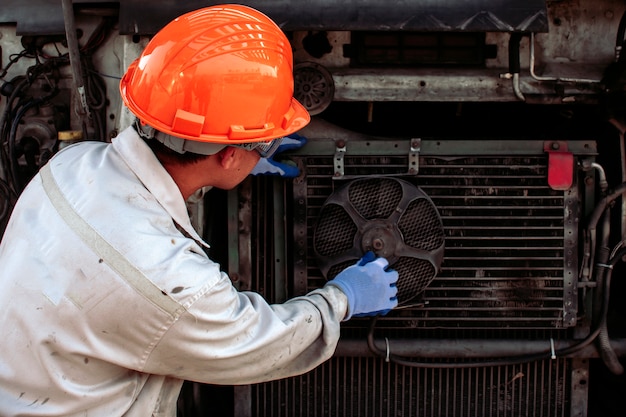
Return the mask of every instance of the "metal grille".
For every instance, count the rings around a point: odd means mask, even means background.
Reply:
[[[327,205],[321,212],[322,216],[327,219],[335,219],[331,222],[320,222],[318,228],[318,233],[327,236],[334,236],[338,237],[327,244],[317,246],[319,254],[323,256],[334,256],[346,251],[353,246],[353,239],[350,239],[357,233],[357,228],[355,224],[350,221],[350,217],[346,211],[338,205]],[[334,277],[338,271],[334,271],[329,276]]]
[[[403,367],[370,358],[341,357],[332,359],[309,373],[296,377],[253,386],[252,395],[253,415],[259,417],[327,416],[360,417],[400,416],[491,417],[516,417],[520,416],[553,417],[569,415],[570,401],[570,364],[564,359],[498,367],[455,369],[428,369]]]
[[[407,209],[407,213],[402,217],[398,223],[399,228],[405,238],[405,243],[410,246],[418,248],[426,251],[433,250],[441,246],[443,242],[440,236],[430,233],[425,233],[429,231],[437,230],[438,224],[435,223],[438,217],[433,208],[426,200],[413,200]],[[417,221],[413,220],[420,219]]]
[[[523,327],[564,327],[563,312],[566,307],[564,277],[565,256],[564,245],[565,235],[564,224],[565,196],[563,192],[550,189],[547,184],[547,157],[529,157],[525,158],[475,158],[458,161],[432,161],[423,171],[420,181],[428,182],[424,190],[431,195],[442,214],[447,236],[445,265],[439,280],[430,287],[425,297],[430,302],[426,308],[433,322],[446,326],[453,320],[455,324],[485,321],[488,326]],[[445,172],[445,178],[434,174],[438,170]]]
[[[402,190],[400,184],[390,180],[380,179],[376,179],[371,181],[361,182],[349,189],[349,199],[355,208],[365,219],[384,218],[388,218],[399,204],[402,197]],[[384,198],[375,198],[384,194]]]
[[[422,156],[419,162],[419,176],[402,178],[412,182],[429,195],[441,215],[445,231],[446,249],[442,270],[414,306],[384,318],[379,325],[397,328],[462,328],[466,329],[509,328],[545,329],[570,327],[576,324],[576,252],[565,247],[575,247],[577,241],[578,199],[576,187],[566,192],[551,189],[547,183],[547,155],[509,157],[489,156],[446,158]],[[333,161],[331,157],[311,156],[298,161],[307,171],[306,181],[294,182],[294,194],[306,197],[306,217],[300,218],[307,224],[298,226],[306,229],[309,240],[303,247],[306,251],[306,288],[296,288],[296,293],[303,293],[323,285],[325,280],[316,266],[310,239],[324,200],[348,180],[333,180]],[[406,157],[345,156],[345,171],[353,176],[405,174],[408,162]]]

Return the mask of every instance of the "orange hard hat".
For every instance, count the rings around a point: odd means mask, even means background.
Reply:
[[[130,65],[120,84],[121,95],[127,107],[141,122],[169,135],[188,140],[229,145],[267,141],[288,135],[304,127],[310,120],[309,112],[293,97],[293,60],[291,46],[283,31],[266,15],[248,6],[229,4],[204,8],[182,15],[168,24],[152,38],[138,59]]]

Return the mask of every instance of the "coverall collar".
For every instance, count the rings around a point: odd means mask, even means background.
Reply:
[[[188,213],[187,207],[179,188],[169,174],[161,164],[152,151],[132,127],[129,127],[112,140],[112,145],[128,166],[171,216],[174,221],[192,238],[204,246],[208,248],[208,244],[204,242],[192,225]]]

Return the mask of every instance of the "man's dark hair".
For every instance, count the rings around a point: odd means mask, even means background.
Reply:
[[[164,163],[182,165],[191,165],[210,156],[205,155],[188,152],[181,154],[169,148],[159,141],[154,139],[149,139],[145,141],[159,160]]]

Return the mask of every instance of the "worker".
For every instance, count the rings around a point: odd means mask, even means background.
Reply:
[[[399,274],[389,269],[387,261],[369,252],[322,287],[280,304],[269,304],[260,294],[235,290],[227,274],[205,254],[208,246],[190,222],[185,201],[205,186],[232,190],[263,161],[266,165],[284,137],[290,137],[309,122],[308,112],[293,97],[292,53],[286,36],[272,20],[254,9],[240,5],[218,5],[189,12],[169,23],[153,37],[137,60],[129,66],[119,85],[125,105],[138,119],[109,143],[86,141],[66,147],[51,159],[27,186],[16,205],[0,247],[0,416],[175,416],[177,399],[183,380],[226,385],[258,383],[305,373],[331,357],[338,343],[340,323],[353,317],[384,314],[397,305],[395,283]]]

